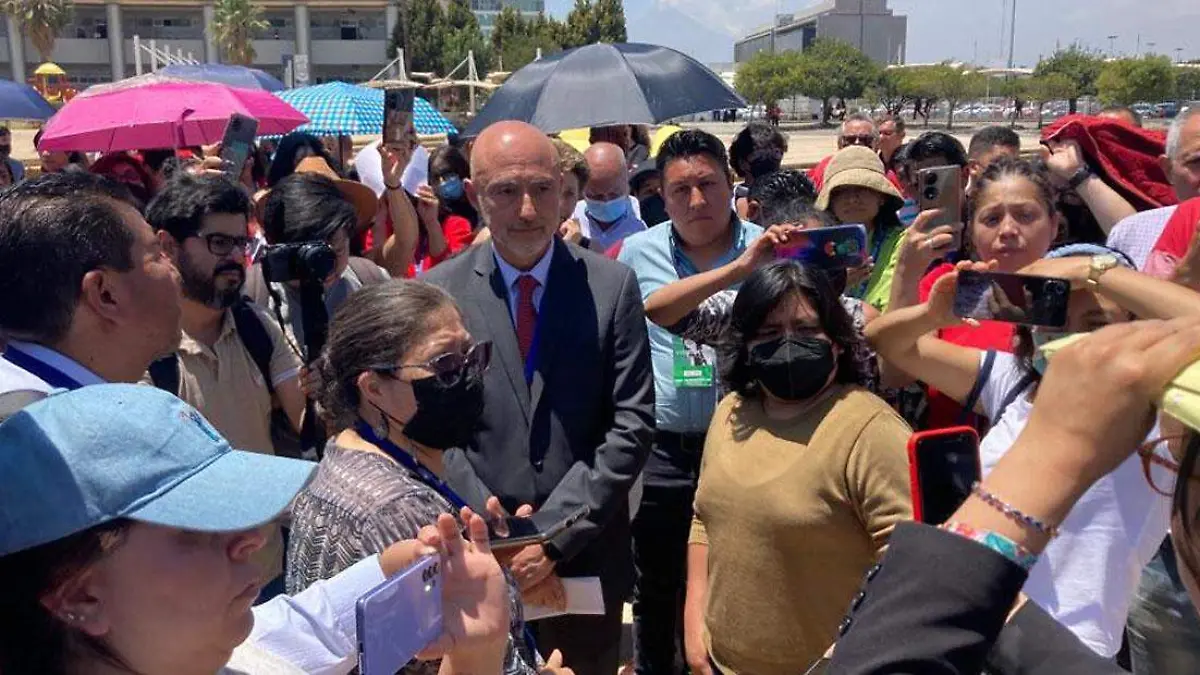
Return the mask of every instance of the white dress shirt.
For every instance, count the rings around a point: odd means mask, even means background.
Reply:
[[[536,310],[540,311],[540,303],[545,291],[554,250],[553,240],[540,260],[528,271],[519,270],[506,261],[496,250],[493,243],[493,253],[497,265],[500,270],[505,286],[508,290],[510,315],[515,326],[517,321],[516,317],[519,298],[518,280],[521,275],[532,275],[538,284],[533,293],[533,303]]]
[[[84,386],[105,383],[103,379],[76,361],[54,350],[42,345],[15,340],[10,340],[7,346],[20,351],[30,357],[50,366]],[[16,391],[39,391],[48,393],[55,388],[41,378],[9,361],[0,354],[0,394]]]

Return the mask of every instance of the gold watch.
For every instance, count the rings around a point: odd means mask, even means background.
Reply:
[[[1093,256],[1090,262],[1087,283],[1090,288],[1094,289],[1098,287],[1101,276],[1114,267],[1118,266],[1119,262],[1117,257],[1111,254],[1103,254]]]

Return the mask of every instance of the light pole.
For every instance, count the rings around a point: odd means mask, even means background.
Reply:
[[[1158,43],[1151,41],[1146,42],[1148,49],[1148,53],[1152,55],[1154,54],[1154,49],[1157,44]]]
[[[1120,35],[1108,35],[1107,38],[1110,42],[1110,57],[1115,57],[1115,41]]]
[[[1009,45],[1007,67],[1011,70],[1014,66],[1015,34],[1016,8],[1017,0],[1011,0],[1011,10],[1009,34]]]
[[[1176,62],[1181,64],[1182,60],[1182,52],[1185,50],[1181,47],[1177,47],[1173,50],[1176,52]]]

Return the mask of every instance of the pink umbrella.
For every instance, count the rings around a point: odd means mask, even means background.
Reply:
[[[47,124],[39,145],[39,150],[88,151],[112,151],[204,145],[220,142],[230,114],[237,113],[257,118],[259,135],[283,134],[309,121],[307,117],[270,92],[236,88],[217,83],[160,81],[137,86],[110,89],[96,93],[85,92],[68,102]]]

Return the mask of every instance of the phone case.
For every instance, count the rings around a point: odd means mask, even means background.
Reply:
[[[438,556],[428,556],[364,594],[357,602],[356,615],[359,650],[359,671],[361,675],[394,675],[424,648],[439,637],[443,629],[443,617],[440,575],[440,560]]]
[[[921,211],[943,209],[943,214],[928,224],[929,228],[962,222],[962,203],[961,166],[944,166],[924,169],[918,172],[918,203]]]
[[[959,274],[952,312],[958,317],[1058,328],[1065,326],[1068,318],[1067,312],[1070,293],[1070,282],[1065,279],[1008,273],[962,270]]]
[[[825,270],[847,269],[864,265],[867,260],[867,234],[864,225],[843,225],[839,226],[806,229],[790,234],[796,240],[794,244],[777,249],[777,257],[795,259],[806,265]]]
[[[978,432],[972,427],[966,426],[959,426],[948,428],[916,432],[911,435],[907,446],[910,472],[910,491],[912,500],[913,518],[914,522],[925,522],[922,506],[924,502],[920,484],[920,449],[922,442],[932,438],[949,437],[965,434],[971,436],[977,449],[979,442]],[[981,475],[981,469],[978,451],[975,455],[977,475]]]

